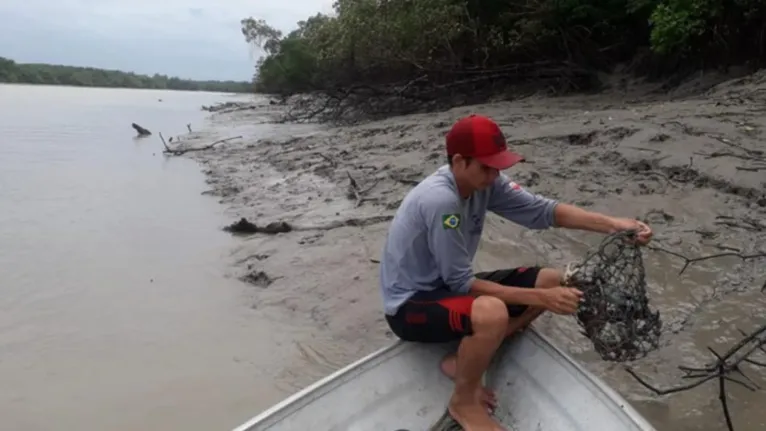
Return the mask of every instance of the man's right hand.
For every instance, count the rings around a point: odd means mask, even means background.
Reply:
[[[581,291],[575,288],[563,287],[556,287],[554,288],[541,289],[543,306],[548,310],[557,314],[573,314],[576,312],[583,294]]]

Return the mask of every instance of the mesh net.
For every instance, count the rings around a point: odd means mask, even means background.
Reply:
[[[579,288],[584,294],[583,301],[580,305],[576,316],[585,336],[590,339],[602,359],[619,362],[632,360],[645,355],[658,347],[662,324],[658,312],[653,311],[649,306],[645,273],[640,246],[631,240],[635,238],[636,231],[626,231],[608,236],[595,251],[590,253],[580,262],[570,263],[566,268],[562,285]]]

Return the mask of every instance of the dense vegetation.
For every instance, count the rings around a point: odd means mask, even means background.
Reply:
[[[608,71],[618,64],[629,64],[635,73],[655,77],[703,68],[720,67],[766,60],[766,0],[336,0],[332,16],[318,14],[298,23],[298,28],[285,36],[260,19],[249,18],[242,20],[242,32],[248,42],[258,45],[267,53],[258,63],[255,81],[256,91],[286,96],[309,92],[322,94],[336,117],[348,109],[368,112],[404,112],[421,108],[438,100],[465,101],[479,99],[527,82],[558,90],[593,88],[595,71]]]
[[[109,70],[93,68],[43,64],[24,64],[16,63],[12,60],[0,57],[0,83],[16,83],[62,85],[98,87],[116,87],[200,91],[229,92],[253,92],[252,83],[232,81],[196,81],[156,74],[152,76],[143,75],[115,70]]]

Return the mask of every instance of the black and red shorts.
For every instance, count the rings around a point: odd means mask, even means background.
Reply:
[[[434,291],[424,291],[418,292],[400,307],[394,316],[386,315],[387,322],[393,333],[402,340],[432,343],[448,342],[472,334],[471,321],[471,312],[474,296],[454,292],[444,289],[438,289]],[[509,269],[478,273],[474,276],[506,286],[534,288],[541,267],[521,267]],[[526,310],[527,305],[508,305],[509,317],[518,317]]]

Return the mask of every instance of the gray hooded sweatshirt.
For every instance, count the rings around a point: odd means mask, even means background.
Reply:
[[[501,173],[490,188],[475,192],[467,199],[460,198],[451,168],[444,165],[413,188],[405,197],[391,222],[381,258],[379,278],[385,313],[394,316],[400,306],[418,291],[431,291],[445,288],[454,292],[467,293],[475,279],[472,264],[480,240],[487,211],[491,211],[511,221],[531,229],[546,229],[554,226],[554,211],[557,201],[537,195],[525,190]]]

